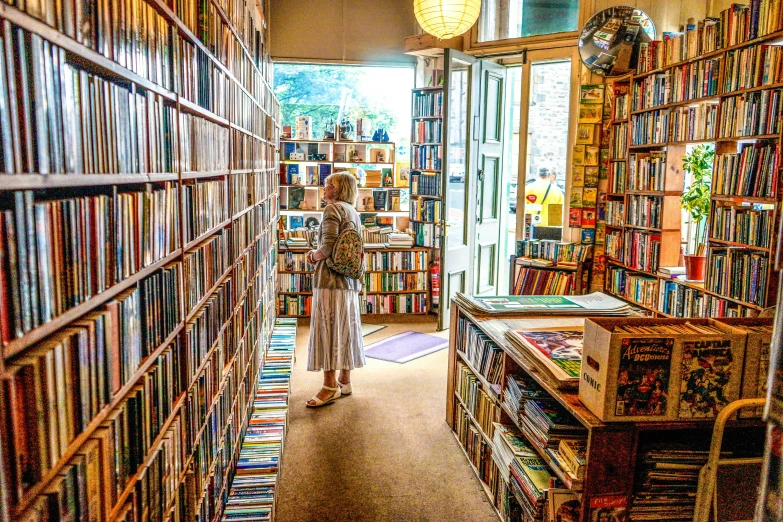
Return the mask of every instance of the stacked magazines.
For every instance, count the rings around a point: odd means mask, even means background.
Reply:
[[[518,424],[521,424],[521,420],[524,415],[524,409],[526,401],[533,399],[549,398],[549,396],[543,388],[530,377],[522,372],[512,372],[507,375],[506,380],[506,387],[503,393],[503,401],[507,411]]]
[[[242,444],[236,470],[223,516],[223,522],[235,521],[252,522],[273,520],[276,488],[286,431],[291,373],[296,334],[296,319],[277,319],[269,347],[265,355],[263,367],[259,373],[259,378],[253,404],[253,409]]]
[[[538,456],[517,456],[512,462],[510,468],[510,488],[522,509],[527,519],[539,520],[543,518],[545,504],[546,492],[552,485],[553,479],[549,472],[547,464]]]
[[[552,399],[533,399],[525,402],[524,409],[524,415],[521,419],[521,426],[528,439],[542,450],[549,448],[557,448],[561,439],[587,438],[587,430],[569,413],[559,404]]]
[[[510,467],[515,457],[536,457],[537,455],[535,451],[516,427],[497,423],[493,423],[494,430],[494,434],[492,446],[492,458],[495,462],[504,481],[508,484],[510,480]]]
[[[507,330],[504,335],[518,355],[531,366],[537,369],[542,376],[553,386],[559,389],[572,388],[578,388],[581,371],[581,366],[584,336],[584,318],[574,318],[565,320],[573,323],[566,325],[547,327],[528,328],[524,330]]]
[[[479,315],[525,315],[594,316],[626,316],[634,313],[632,308],[625,302],[600,292],[596,292],[588,295],[566,296],[522,296],[518,295],[502,296],[471,296],[461,293],[457,293],[454,299],[459,306],[471,313]]]

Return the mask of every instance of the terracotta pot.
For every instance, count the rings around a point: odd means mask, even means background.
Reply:
[[[686,278],[689,280],[700,281],[704,280],[706,260],[706,256],[690,255],[684,255],[684,264],[686,272]]]

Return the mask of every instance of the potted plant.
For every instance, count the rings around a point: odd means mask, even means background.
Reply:
[[[707,227],[702,225],[708,216],[710,208],[710,192],[712,176],[712,169],[715,151],[711,146],[703,144],[696,147],[683,157],[683,170],[692,175],[692,182],[686,191],[681,196],[681,207],[690,214],[694,231],[693,235],[695,246],[694,251],[685,255],[686,279],[700,281],[704,279],[704,275],[706,259],[705,250]]]

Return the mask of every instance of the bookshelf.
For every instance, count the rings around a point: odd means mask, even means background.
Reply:
[[[756,316],[763,309],[773,305],[779,278],[773,266],[775,239],[780,219],[779,161],[781,132],[779,118],[770,116],[781,112],[781,49],[775,45],[783,35],[783,21],[761,18],[759,22],[750,21],[748,6],[722,12],[720,19],[705,19],[693,29],[668,40],[642,45],[637,71],[614,79],[610,87],[615,92],[607,198],[607,258],[606,291],[646,308],[650,314],[672,317],[711,317]],[[681,163],[689,146],[701,143],[715,143],[710,215],[707,221],[707,273],[704,282],[687,281],[658,274],[658,267],[678,266],[681,237],[679,198],[686,182]]]
[[[494,423],[510,426],[518,431],[556,482],[544,484],[544,489],[567,490],[579,503],[579,520],[597,520],[602,508],[614,508],[619,519],[642,503],[645,458],[650,451],[693,445],[699,450],[708,450],[714,419],[706,419],[669,422],[602,422],[579,401],[577,389],[556,389],[540,371],[531,366],[524,354],[505,338],[506,331],[544,328],[571,327],[585,319],[559,317],[481,316],[472,314],[453,301],[446,400],[446,420],[501,521],[516,520],[508,514],[520,511],[511,484],[502,476],[495,453],[498,439]],[[540,434],[531,430],[527,407],[520,413],[511,382],[524,382],[538,394],[523,397],[552,401],[560,411],[559,424],[565,423],[565,417],[576,429],[571,436],[584,438],[586,445],[586,459],[581,475],[577,476],[566,466],[556,444],[541,444]],[[729,422],[725,449],[735,451],[762,450],[765,429],[761,419],[740,419]]]
[[[580,245],[552,240],[517,240],[516,255],[510,256],[509,291],[510,295],[581,295],[586,293],[588,288],[592,262],[592,245]]]
[[[280,159],[281,212],[287,231],[306,226],[307,218],[314,217],[319,221],[325,179],[331,172],[346,170],[358,175],[358,167],[362,167],[366,174],[365,186],[359,186],[356,209],[368,220],[374,213],[376,224],[392,226],[399,230],[407,229],[407,210],[403,210],[408,188],[408,181],[396,167],[395,155],[396,145],[392,142],[365,142],[322,140],[281,140]]]
[[[254,394],[254,378],[262,364],[275,316],[279,109],[271,88],[264,5],[255,1],[140,1],[63,3],[27,2],[26,9],[0,2],[0,132],[3,150],[0,174],[0,320],[2,388],[0,392],[3,454],[0,512],[1,519],[160,520],[220,520]]]
[[[427,314],[429,310],[429,249],[414,247],[409,248],[365,249],[365,259],[366,271],[364,281],[364,290],[360,297],[360,308],[363,314],[372,315],[405,313],[406,314]],[[304,260],[307,249],[281,248],[278,253],[279,281],[278,314],[282,317],[310,317],[310,309],[312,297],[312,266]]]
[[[411,189],[410,222],[415,244],[424,247],[440,249],[443,228],[442,171],[443,146],[442,142],[443,122],[443,102],[444,90],[441,86],[416,88],[412,90],[411,163]]]

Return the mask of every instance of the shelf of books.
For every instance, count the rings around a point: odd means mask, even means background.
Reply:
[[[516,246],[516,255],[510,258],[510,295],[578,295],[585,294],[588,288],[592,255],[592,245],[583,245],[552,240],[518,240]]]
[[[711,317],[754,316],[774,303],[778,281],[774,251],[780,218],[780,117],[783,101],[783,55],[778,44],[782,34],[783,20],[754,16],[752,6],[736,6],[721,13],[720,18],[706,19],[685,32],[642,45],[637,71],[612,82],[615,97],[606,220],[607,291],[645,308],[652,314],[675,317]],[[679,198],[687,181],[682,168],[684,154],[698,143],[714,143],[715,150],[706,241],[706,280],[687,281],[679,267],[681,236]]]
[[[442,221],[443,217],[441,192],[443,182],[441,161],[443,156],[442,136],[443,124],[443,87],[413,88],[412,95],[411,159],[410,200],[410,226],[413,231],[415,245],[431,248],[441,249]]]
[[[85,2],[0,3],[0,319],[1,427],[0,520],[220,520],[255,390],[253,377],[261,367],[275,316],[279,109],[270,84],[271,63],[267,54],[266,14],[256,1],[181,1]]]
[[[429,249],[416,247],[396,248],[391,247],[380,249],[365,248],[365,265],[364,290],[360,296],[360,307],[362,314],[426,314],[429,310]],[[283,317],[311,317],[313,266],[305,260],[307,250],[281,246],[278,254],[279,281],[278,314]]]
[[[692,519],[698,485],[698,470],[705,464],[715,412],[736,398],[762,396],[765,370],[759,368],[760,344],[771,339],[772,320],[726,319],[720,324],[703,320],[697,324],[663,318],[659,324],[643,318],[578,318],[495,313],[479,315],[458,299],[452,303],[452,333],[450,337],[446,419],[501,520],[557,520],[555,513],[567,513],[571,520],[599,520],[610,513],[618,519]],[[654,393],[631,382],[614,381],[613,372],[648,372],[649,363],[624,363],[593,381],[599,392],[584,394],[581,362],[565,354],[557,362],[556,347],[568,350],[581,343],[596,359],[596,368],[619,363],[610,361],[619,350],[603,343],[620,343],[619,337],[627,337],[636,350],[661,350],[661,338],[669,336],[674,344],[696,339],[724,347],[731,345],[736,373],[745,375],[749,386],[739,388],[739,374],[723,386],[727,395],[708,407],[684,393],[692,386],[689,372],[705,371],[695,360],[692,367],[679,359],[671,365],[671,383],[668,373],[657,375],[669,383],[668,393]],[[733,421],[726,432],[726,455],[756,455],[763,450],[764,426],[757,411]],[[581,402],[594,395],[607,402]],[[684,454],[688,454],[688,468],[681,466]],[[606,336],[593,335],[597,328]],[[750,496],[757,486],[749,485]]]
[[[323,194],[325,179],[334,171],[347,171],[353,173],[360,181],[356,207],[362,216],[366,226],[390,226],[398,230],[408,229],[408,191],[409,183],[407,170],[398,168],[395,159],[396,145],[392,142],[363,142],[324,140],[292,140],[281,140],[280,158],[281,214],[286,232],[318,225],[323,206]]]

